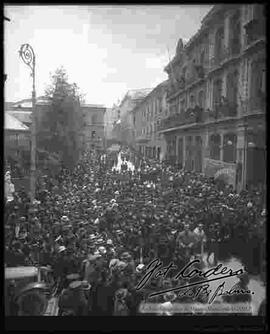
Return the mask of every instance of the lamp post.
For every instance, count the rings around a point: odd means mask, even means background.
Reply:
[[[31,203],[32,205],[35,198],[36,178],[36,101],[35,78],[35,54],[32,48],[29,44],[23,44],[19,50],[19,54],[25,64],[29,66],[31,71],[31,75],[33,80],[32,87],[32,114],[31,137],[31,159],[30,190],[30,195]]]

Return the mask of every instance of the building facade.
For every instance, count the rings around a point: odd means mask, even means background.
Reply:
[[[134,145],[135,134],[133,116],[132,110],[151,92],[151,89],[134,89],[136,90],[131,90],[127,92],[123,99],[120,103],[117,109],[117,116],[118,120],[115,122],[114,131],[115,138],[117,138],[119,142],[133,147]]]
[[[202,21],[201,27],[185,46],[179,41],[175,56],[165,69],[169,76],[170,84],[167,98],[170,114],[162,123],[159,129],[165,137],[167,145],[167,158],[173,162],[177,162],[186,169],[204,173],[209,176],[217,177],[221,176],[238,190],[255,185],[265,186],[266,163],[265,122],[265,19],[264,6],[259,4],[245,5],[227,5],[215,5]]]
[[[158,131],[158,127],[160,126],[161,122],[164,118],[168,116],[168,110],[166,96],[167,98],[167,94],[168,80],[160,84],[151,91],[143,100],[140,104],[139,104],[132,110],[134,127],[135,131],[135,140],[136,150],[146,157],[164,160],[165,157],[166,145],[163,134]]]
[[[84,104],[80,107],[83,118],[83,123],[81,131],[82,139],[82,145],[83,149],[92,149],[94,148],[102,150],[104,147],[104,140],[105,136],[104,127],[104,117],[106,110],[105,106],[100,105],[88,104]]]

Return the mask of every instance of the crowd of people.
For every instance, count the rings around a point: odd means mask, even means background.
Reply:
[[[206,262],[210,260],[211,255],[214,259],[213,264],[233,256],[241,260],[250,274],[259,275],[265,280],[265,230],[266,212],[262,194],[255,190],[251,192],[243,191],[239,194],[229,186],[217,184],[215,180],[198,173],[188,172],[156,161],[139,158],[133,152],[126,150],[125,158],[133,161],[136,168],[132,171],[124,166],[120,171],[113,168],[116,158],[108,153],[102,156],[96,152],[86,152],[73,170],[63,169],[57,176],[45,175],[38,180],[35,202],[31,206],[29,196],[23,189],[16,190],[13,201],[6,204],[5,215],[5,265],[9,267],[31,265],[51,266],[59,293],[59,315],[138,315],[141,302],[147,298],[147,293],[161,287],[171,287],[175,283],[169,277],[164,280],[154,280],[143,291],[136,289],[148,263],[158,257],[165,265],[172,261],[181,265],[192,255],[206,256]],[[169,293],[154,298],[156,302],[168,302],[179,298],[173,293]]]

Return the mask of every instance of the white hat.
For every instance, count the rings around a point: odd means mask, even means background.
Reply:
[[[107,241],[107,245],[112,245],[113,243],[111,239],[108,239]]]
[[[261,216],[266,216],[266,209],[263,209],[261,213]]]
[[[144,264],[140,263],[136,268],[136,272],[138,273],[142,272],[145,266]]]
[[[97,249],[94,253],[95,256],[100,257],[101,257],[101,255],[99,251]]]
[[[58,250],[58,253],[60,253],[66,250],[66,247],[64,246],[60,246]]]
[[[106,250],[105,247],[101,246],[98,248],[99,253],[102,254],[106,254]]]
[[[247,204],[247,207],[250,208],[253,206],[252,202],[249,201]]]
[[[112,259],[109,264],[109,268],[114,267],[117,265],[118,265],[119,261],[120,263],[119,259]]]
[[[59,235],[55,240],[55,242],[59,241],[61,239],[61,235]]]

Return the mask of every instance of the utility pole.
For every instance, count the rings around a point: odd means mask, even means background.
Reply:
[[[35,77],[35,54],[32,48],[29,44],[23,44],[19,50],[19,54],[25,64],[29,66],[31,70],[31,75],[33,80],[32,85],[32,113],[31,136],[31,168],[30,173],[31,171],[30,178],[30,195],[31,203],[32,205],[35,199],[36,181],[36,100]]]

